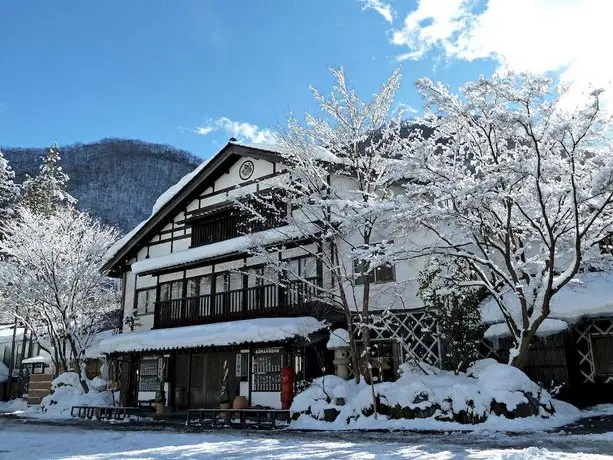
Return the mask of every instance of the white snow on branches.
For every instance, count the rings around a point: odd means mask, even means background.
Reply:
[[[465,85],[459,95],[453,94],[444,86],[425,79],[418,81],[418,88],[425,99],[426,113],[421,123],[432,130],[432,134],[412,137],[401,175],[414,174],[405,187],[406,195],[397,218],[406,231],[408,225],[427,230],[431,236],[430,241],[414,251],[461,259],[469,263],[479,278],[473,285],[487,289],[497,304],[514,340],[516,351],[511,354],[514,363],[521,366],[526,357],[529,341],[550,313],[552,299],[582,268],[611,269],[611,252],[606,240],[613,223],[613,161],[610,154],[613,144],[611,120],[601,111],[598,92],[593,93],[582,108],[570,113],[560,108],[560,93],[548,78],[528,75],[508,75],[482,79]],[[518,315],[503,297],[504,293],[512,293],[520,307]]]
[[[65,369],[78,368],[78,362],[85,350],[89,347],[94,336],[104,324],[104,315],[118,307],[118,293],[113,283],[100,272],[103,255],[116,238],[116,231],[102,226],[87,215],[70,208],[63,208],[50,215],[37,214],[21,208],[19,219],[11,222],[7,227],[9,236],[0,241],[0,250],[7,255],[8,261],[0,266],[0,282],[2,286],[4,300],[0,308],[16,315],[18,319],[28,326],[40,344],[50,353],[54,363],[63,365]]]

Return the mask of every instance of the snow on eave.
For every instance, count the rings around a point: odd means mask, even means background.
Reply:
[[[260,245],[271,245],[310,236],[316,233],[320,229],[314,224],[306,224],[300,227],[292,225],[285,226],[245,235],[230,239],[173,253],[147,259],[133,263],[131,268],[134,274],[143,274],[167,268],[175,267],[200,261],[232,254],[245,252]]]
[[[584,318],[613,317],[613,272],[590,272],[577,275],[573,280],[554,295],[551,301],[551,311],[549,318],[563,321],[570,324],[575,323]],[[482,320],[485,324],[499,323],[503,321],[502,313],[492,297],[488,297],[480,305]],[[511,292],[503,294],[503,301],[505,305],[515,318],[521,318],[519,302],[516,296]]]
[[[155,203],[151,215],[114,244],[106,253],[101,271],[106,272],[110,271],[120,258],[125,256],[128,251],[161,219],[172,209],[171,205],[175,198],[181,196],[181,192],[188,189],[191,184],[197,182],[202,175],[204,170],[209,170],[215,167],[215,163],[227,153],[232,146],[242,147],[247,149],[264,151],[268,153],[279,154],[279,152],[268,147],[263,144],[243,144],[236,142],[228,142],[223,148],[209,159],[206,160],[191,172],[187,174],[160,196]]]
[[[284,341],[296,338],[305,338],[327,327],[327,323],[318,320],[312,317],[283,318],[260,318],[183,327],[134,332],[125,332],[103,340],[98,347],[101,353],[108,354],[147,351],[215,347],[241,345],[251,343],[268,343]]]
[[[557,334],[568,330],[569,326],[567,322],[561,320],[550,318],[546,318],[541,324],[538,329],[536,335],[540,337],[545,337]],[[484,334],[484,338],[490,339],[510,336],[510,332],[506,323],[497,323],[489,326]]]

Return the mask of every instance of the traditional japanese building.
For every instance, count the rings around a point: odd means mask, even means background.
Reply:
[[[246,197],[274,189],[272,181],[282,170],[279,154],[265,146],[248,146],[232,142],[159,198],[151,216],[110,249],[105,269],[122,280],[123,332],[103,342],[99,351],[108,355],[117,366],[124,406],[154,398],[162,374],[168,406],[178,409],[216,407],[221,399],[244,396],[251,406],[281,407],[281,369],[292,376],[290,385],[331,370],[332,354],[325,349],[329,328],[342,325],[343,315],[316,299],[317,287],[324,282],[322,268],[305,249],[317,244],[316,238],[288,225],[273,215],[263,224],[246,228],[247,217],[234,206],[234,196]],[[278,271],[270,270],[256,257],[248,254],[256,240],[284,247],[280,255],[309,281],[279,278]]]

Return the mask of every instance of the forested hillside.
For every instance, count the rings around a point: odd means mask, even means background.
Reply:
[[[149,216],[157,197],[186,174],[195,168],[202,160],[190,153],[170,146],[127,139],[104,139],[96,143],[60,146],[61,164],[65,172],[69,175],[68,190],[71,195],[78,199],[78,208],[89,212],[104,223],[116,226],[124,233]],[[40,157],[45,153],[45,148],[22,148],[2,147],[1,149],[16,174],[16,181],[21,183],[26,174],[36,175],[41,163]]]

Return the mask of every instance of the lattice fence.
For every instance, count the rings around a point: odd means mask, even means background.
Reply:
[[[378,318],[377,324],[371,335],[372,340],[387,340],[392,339],[399,343],[404,355],[404,360],[415,359],[440,367],[442,359],[442,346],[438,329],[434,317],[423,310],[414,311],[391,311],[384,314],[374,315]]]
[[[579,370],[583,383],[593,383],[597,382],[604,383],[613,383],[613,376],[597,376],[592,347],[591,335],[608,335],[613,334],[613,318],[607,318],[582,323],[573,328],[579,365]]]

